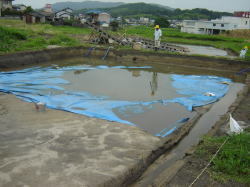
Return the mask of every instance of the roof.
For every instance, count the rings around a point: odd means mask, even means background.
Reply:
[[[54,13],[64,12],[62,11],[66,12],[70,14],[71,14],[73,13],[66,11],[69,9],[73,11],[73,9],[69,8],[65,8],[61,10]]]
[[[74,10],[72,8],[66,7],[68,8],[64,8],[63,10],[68,10],[66,9]]]
[[[42,11],[34,11],[30,13],[29,14],[36,17],[50,17],[54,16],[54,13],[49,13]]]
[[[11,6],[16,7],[24,6],[27,7],[26,5],[22,4],[15,4]]]
[[[33,11],[33,12],[28,13],[28,15],[31,15],[37,17],[44,17],[44,15],[43,15],[38,12]]]

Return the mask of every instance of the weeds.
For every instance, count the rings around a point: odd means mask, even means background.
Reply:
[[[234,135],[229,138],[227,142],[222,148],[217,157],[213,160],[210,173],[212,173],[212,177],[217,180],[224,182],[231,180],[246,184],[250,184],[250,151],[249,153],[250,147],[250,132],[245,132],[238,135]],[[223,136],[224,137],[204,137],[203,141],[196,151],[196,154],[201,157],[205,157],[208,161],[217,150],[220,145],[224,142],[227,137]]]

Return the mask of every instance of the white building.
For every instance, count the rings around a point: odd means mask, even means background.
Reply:
[[[43,11],[49,13],[53,13],[52,4],[46,4],[44,8],[43,7]]]
[[[149,24],[150,23],[150,19],[149,18],[141,17],[140,16],[139,22],[142,24]]]
[[[70,8],[66,8],[62,10],[55,13],[55,19],[66,19],[70,20],[73,16],[73,10]]]
[[[183,24],[181,28],[181,32],[193,33],[198,34],[218,34],[221,32],[233,30],[238,29],[250,29],[250,18],[238,17],[224,16],[220,19],[213,20],[209,21],[205,21],[199,20],[198,21],[194,20],[187,20],[183,21]]]
[[[111,15],[107,13],[103,12],[101,13],[100,13],[98,17],[98,21],[102,24],[105,23],[109,25],[111,21]]]
[[[28,7],[22,4],[17,4],[13,5],[13,8],[14,10],[23,12],[23,10],[24,12],[27,8]]]

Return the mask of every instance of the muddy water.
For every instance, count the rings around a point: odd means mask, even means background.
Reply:
[[[139,69],[101,69],[103,70],[79,71],[72,71],[66,72],[62,77],[72,83],[63,87],[67,90],[80,91],[86,91],[94,95],[106,96],[108,98],[113,100],[130,101],[151,101],[181,97],[182,95],[178,94],[172,85],[171,75],[166,73],[148,72],[147,70]],[[141,128],[154,135],[165,129],[171,130],[177,121],[183,118],[192,118],[195,114],[195,112],[189,112],[183,105],[171,103],[166,106],[158,103],[147,107],[139,106],[128,107],[124,109],[115,109],[114,111],[117,116],[122,119],[131,122]]]

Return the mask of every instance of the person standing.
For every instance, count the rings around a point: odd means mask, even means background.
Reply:
[[[160,42],[162,34],[162,32],[159,25],[156,25],[155,28],[154,36],[155,42],[155,50],[158,50],[160,47]]]
[[[246,45],[240,52],[240,56],[241,58],[245,58],[245,56],[248,50],[248,47]]]

